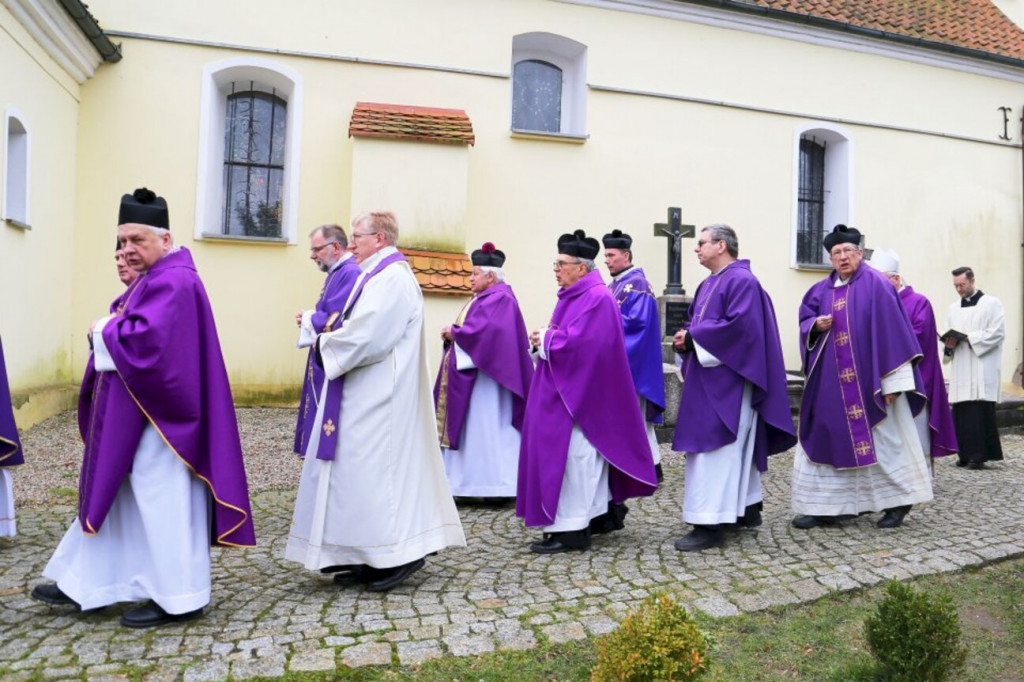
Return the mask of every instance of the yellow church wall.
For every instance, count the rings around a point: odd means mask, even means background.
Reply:
[[[74,325],[80,329],[101,312],[119,288],[109,258],[119,195],[144,183],[168,198],[175,239],[193,250],[214,304],[231,378],[240,394],[286,398],[295,392],[305,355],[294,348],[294,313],[314,303],[323,277],[309,262],[306,235],[314,226],[382,206],[355,205],[360,171],[370,172],[346,129],[357,100],[465,109],[473,124],[477,144],[463,151],[468,161],[464,224],[466,250],[491,240],[507,253],[506,279],[518,293],[530,329],[546,324],[557,292],[550,267],[558,234],[580,227],[597,236],[618,227],[634,235],[636,259],[659,292],[665,284],[665,240],[651,233],[670,205],[682,206],[685,223],[727,222],[738,230],[742,251],[775,300],[788,367],[799,367],[796,318],[799,299],[824,272],[792,268],[794,151],[798,127],[823,119],[849,133],[852,145],[852,223],[868,235],[868,246],[897,249],[913,286],[932,299],[941,325],[953,293],[948,270],[965,262],[976,268],[982,289],[1003,299],[1008,315],[1003,374],[1007,382],[1021,355],[1020,150],[997,143],[1002,127],[998,106],[1013,105],[1020,87],[1014,81],[740,31],[543,0],[451,0],[443,2],[326,3],[309,12],[261,0],[247,4],[244,17],[223,2],[144,6],[125,0],[98,0],[90,5],[106,30],[341,57],[333,59],[166,42],[122,36],[125,59],[103,69],[83,87],[76,229]],[[270,59],[300,73],[304,82],[297,245],[243,243],[193,239],[201,74],[205,64],[237,55]],[[512,137],[509,132],[512,36],[529,30],[557,33],[587,45],[586,141],[581,144]],[[428,296],[426,316],[428,338],[452,320],[465,299]],[[705,275],[684,240],[683,281],[689,293]],[[75,372],[85,364],[84,351],[75,347]],[[412,67],[419,65],[486,73],[459,73]],[[390,61],[395,64],[355,63],[347,58]]]
[[[77,83],[46,55],[5,8],[0,5],[0,116],[16,115],[28,131],[28,230],[0,219],[0,334],[18,422],[23,428],[73,404],[71,346],[77,341],[84,343],[85,329],[73,325],[71,290],[74,241],[76,178],[76,132],[79,90]],[[0,139],[0,169],[7,165]],[[0,182],[0,203],[5,188]]]

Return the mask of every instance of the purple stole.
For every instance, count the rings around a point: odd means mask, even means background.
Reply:
[[[854,358],[847,303],[850,285],[833,288],[832,313],[833,317],[832,332],[835,336],[833,345],[845,417],[857,466],[873,464],[876,460],[871,429],[860,388]]]
[[[343,375],[335,379],[328,381],[324,401],[323,420],[320,426],[321,432],[316,457],[321,460],[334,461],[338,439],[338,426],[340,422],[340,416],[345,376]],[[382,259],[356,286],[345,307],[339,328],[343,326],[347,313],[352,309],[359,298],[366,283],[385,268],[394,263],[406,260],[403,254],[397,252]],[[339,416],[338,424],[335,423],[332,415]]]

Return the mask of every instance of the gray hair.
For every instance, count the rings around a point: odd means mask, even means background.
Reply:
[[[496,281],[500,282],[504,282],[504,274],[502,268],[498,267],[490,266],[478,266],[483,273],[487,274],[489,273],[494,275]]]
[[[700,232],[708,232],[713,241],[725,242],[728,253],[734,258],[738,258],[739,252],[738,238],[734,230],[729,226],[725,224],[712,224],[702,228]]]
[[[397,218],[391,211],[374,211],[364,213],[355,218],[352,222],[353,231],[357,225],[365,223],[374,233],[381,233],[384,237],[386,243],[391,246],[397,245],[399,237],[399,231]]]
[[[319,233],[326,241],[333,241],[338,243],[342,250],[345,250],[348,244],[348,239],[343,228],[336,224],[326,224],[318,226],[309,235],[311,238]]]
[[[584,265],[589,273],[590,272],[593,271],[596,267],[595,261],[591,259],[579,258],[580,263]]]

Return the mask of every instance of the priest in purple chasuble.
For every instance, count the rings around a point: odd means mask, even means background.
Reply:
[[[627,355],[634,386],[645,421],[646,431],[659,482],[662,477],[659,447],[655,436],[654,425],[662,423],[665,406],[664,378],[662,356],[662,334],[656,296],[642,269],[633,265],[632,242],[631,236],[617,229],[601,238],[605,249],[604,261],[613,279],[609,285],[619,307],[623,325]]]
[[[462,526],[448,484],[439,450],[423,322],[423,294],[410,266],[396,247],[399,236],[398,221],[391,212],[371,212],[353,220],[350,248],[361,270],[341,317],[330,332],[320,334],[314,347],[326,375],[305,457],[284,557],[312,570],[335,574],[336,583],[364,585],[373,592],[390,590],[424,567],[426,556],[450,546],[465,546]]]
[[[874,268],[885,275],[897,290],[912,327],[922,353],[922,358],[917,366],[923,382],[924,392],[928,402],[927,409],[920,412],[915,419],[925,453],[935,458],[956,454],[959,450],[947,391],[941,367],[936,319],[930,301],[907,284],[900,273],[900,258],[895,251],[884,249],[875,249],[868,263]]]
[[[326,224],[318,227],[310,233],[310,258],[326,276],[319,298],[313,309],[296,313],[296,322],[299,328],[298,348],[309,348],[303,378],[293,449],[294,453],[304,457],[312,429],[320,391],[324,382],[323,369],[315,363],[315,352],[312,347],[317,335],[331,330],[339,318],[360,270],[351,253],[347,250],[348,240],[345,231],[338,225]]]
[[[929,460],[924,453],[913,418],[924,406],[923,384],[915,366],[921,357],[920,347],[897,293],[884,276],[869,266],[864,266],[859,231],[840,224],[823,240],[834,269],[826,278],[810,288],[799,307],[800,337],[805,384],[799,419],[799,443],[794,460],[792,484],[793,527],[804,529],[831,524],[868,512],[885,512],[877,524],[881,529],[900,526],[912,505],[933,499]]]
[[[0,537],[13,537],[16,533],[16,525],[13,483],[11,468],[25,463],[17,427],[15,421],[3,350],[2,342],[0,342]]]
[[[658,484],[627,358],[620,314],[614,298],[594,267],[600,244],[581,230],[560,236],[554,271],[559,288],[558,299],[549,324],[530,335],[538,360],[530,389],[523,428],[516,511],[528,527],[543,528],[543,539],[529,548],[538,554],[588,550],[592,533],[604,533],[623,528],[627,499],[654,494]]]
[[[489,242],[472,253],[470,283],[474,296],[460,312],[454,324],[441,330],[444,349],[434,388],[434,397],[441,450],[451,491],[455,497],[479,497],[491,502],[515,497],[522,424],[533,367],[525,324],[516,298],[510,286],[504,282],[503,266],[506,255]]]
[[[673,449],[687,453],[682,520],[694,526],[690,533],[674,542],[678,551],[698,551],[723,544],[729,528],[760,526],[763,496],[760,476],[767,471],[768,456],[789,450],[797,441],[786,389],[786,376],[780,339],[772,301],[750,269],[749,260],[740,260],[737,233],[728,225],[718,224],[702,228],[695,249],[699,262],[712,273],[697,287],[691,307],[689,327],[676,333],[672,343],[682,359],[683,383]]]
[[[122,614],[120,623],[129,627],[148,627],[199,617],[211,597],[210,546],[242,547],[255,545],[242,453],[233,402],[210,304],[189,250],[173,245],[166,201],[144,187],[121,199],[117,232],[126,262],[141,274],[116,301],[112,314],[96,321],[89,330],[93,351],[81,390],[79,422],[85,446],[79,486],[79,515],[56,549],[43,573],[57,584],[40,584],[31,592],[34,598],[54,605],[74,605],[86,610],[126,601],[149,601]]]

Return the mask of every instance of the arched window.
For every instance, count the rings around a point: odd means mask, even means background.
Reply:
[[[195,239],[214,238],[248,239],[297,243],[298,185],[299,151],[301,147],[302,77],[294,70],[270,60],[238,58],[213,63],[204,68],[201,100],[195,230]]]
[[[512,125],[514,129],[549,132],[561,132],[562,77],[562,69],[550,63],[540,60],[524,60],[515,64],[513,78]]]
[[[244,84],[232,83],[232,94],[227,97],[224,152],[224,210],[223,225],[225,234],[263,237],[281,237],[286,131],[286,102],[275,94],[258,91],[253,81]],[[234,92],[242,84],[246,89]]]
[[[853,145],[849,134],[836,126],[818,123],[803,126],[796,131],[795,157],[793,265],[827,266],[829,262],[823,246],[823,238],[837,223],[853,224]]]
[[[3,189],[3,219],[25,228],[29,227],[29,134],[22,117],[10,111],[5,115],[3,148],[4,156]]]
[[[586,135],[585,115],[586,111],[586,46],[570,39],[550,33],[535,32],[517,35],[513,38],[512,55],[512,82],[511,127],[513,131],[546,133],[581,137]]]

